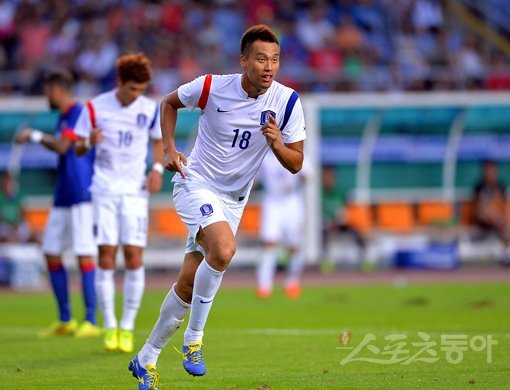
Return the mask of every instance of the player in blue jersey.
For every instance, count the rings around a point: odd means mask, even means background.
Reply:
[[[41,144],[46,148],[59,154],[56,189],[54,197],[54,203],[50,213],[43,241],[43,250],[47,263],[52,288],[58,305],[59,319],[46,330],[40,333],[40,336],[61,335],[73,334],[78,337],[98,336],[100,332],[96,324],[96,298],[94,286],[94,257],[97,251],[93,235],[93,214],[89,189],[93,172],[93,152],[89,153],[83,157],[76,157],[73,145],[77,138],[74,132],[74,127],[83,107],[75,101],[72,91],[73,76],[68,71],[54,71],[45,76],[44,83],[44,92],[52,109],[57,109],[60,113],[55,135],[49,135],[35,129],[25,129],[15,138],[18,143],[32,142]],[[85,320],[80,324],[72,317],[69,300],[67,273],[62,261],[62,253],[69,248],[78,258],[81,273],[82,287],[85,310]]]

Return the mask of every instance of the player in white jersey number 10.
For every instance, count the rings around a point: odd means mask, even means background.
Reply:
[[[176,173],[173,197],[176,210],[189,230],[184,260],[178,279],[163,302],[158,319],[146,343],[130,364],[130,369],[139,382],[139,389],[153,389],[157,378],[155,367],[159,354],[179,327],[191,307],[190,319],[184,335],[182,351],[184,369],[191,375],[200,376],[206,373],[203,355],[203,330],[216,293],[220,286],[223,274],[236,251],[235,234],[252,186],[254,177],[266,153],[274,153],[279,162],[293,174],[301,170],[303,159],[303,144],[306,137],[302,108],[297,92],[273,80],[279,68],[280,50],[278,41],[271,29],[263,24],[249,28],[242,36],[240,62],[243,73],[223,76],[209,75],[200,77],[164,97],[161,104],[161,126],[163,134],[165,168]],[[189,109],[199,108],[203,111],[199,121],[198,135],[191,154],[187,157],[175,148],[174,135],[178,109],[185,107]]]
[[[162,184],[162,146],[158,104],[143,95],[151,79],[152,73],[149,59],[140,53],[121,56],[117,62],[117,87],[90,100],[78,119],[75,130],[79,137],[76,148],[78,154],[85,154],[91,144],[95,146],[94,172],[91,189],[94,212],[94,232],[99,251],[99,265],[96,275],[95,286],[103,317],[103,325],[105,329],[104,348],[109,351],[133,352],[134,338],[133,333],[136,316],[143,296],[145,281],[142,253],[147,240],[148,194],[159,191]],[[126,266],[122,317],[118,325],[115,313],[115,286],[114,281],[115,259],[118,246],[122,246]],[[146,175],[146,161],[150,137],[152,141],[155,162],[151,171]]]

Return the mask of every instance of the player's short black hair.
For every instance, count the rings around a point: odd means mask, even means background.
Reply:
[[[279,41],[274,33],[268,26],[263,24],[260,24],[249,27],[244,33],[241,39],[241,43],[240,48],[242,56],[247,54],[251,46],[255,41],[259,40],[264,42],[275,43],[279,45]]]
[[[54,70],[46,74],[43,79],[43,85],[57,85],[62,88],[66,90],[71,90],[73,86],[74,80],[72,73],[67,70],[63,69]]]

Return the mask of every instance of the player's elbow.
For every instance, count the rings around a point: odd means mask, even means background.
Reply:
[[[303,163],[302,161],[298,161],[287,167],[287,168],[292,174],[296,174],[300,171],[301,171]]]
[[[68,145],[56,144],[55,146],[55,150],[57,154],[61,155],[65,155],[69,150],[71,146],[72,145]]]

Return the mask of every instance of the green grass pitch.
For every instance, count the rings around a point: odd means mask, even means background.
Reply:
[[[161,389],[423,389],[497,389],[510,388],[510,285],[501,283],[409,285],[400,288],[388,285],[370,286],[330,286],[305,288],[302,298],[291,302],[279,291],[268,301],[257,300],[252,289],[222,288],[218,294],[206,329],[204,354],[208,370],[207,376],[200,378],[190,377],[182,368],[179,355],[172,349],[172,344],[181,347],[182,328],[163,352],[158,363]],[[0,345],[3,388],[16,389],[135,389],[138,385],[126,368],[132,356],[102,351],[101,338],[79,340],[72,337],[60,337],[42,340],[36,337],[35,333],[54,319],[54,303],[50,294],[24,294],[2,293],[0,298]],[[417,332],[424,332],[437,342],[435,349],[438,361],[431,363],[416,361],[406,365],[396,363],[387,365],[363,361],[339,364],[353,349],[340,349],[339,335],[344,329],[353,332],[349,346],[355,348],[369,332],[377,337],[370,346],[379,348],[380,355],[371,355],[366,347],[356,357],[390,359],[389,355],[381,354],[389,344],[385,337],[396,334],[405,335],[408,351],[417,352],[411,343],[420,341]],[[470,340],[475,335],[490,335],[499,343],[492,348],[492,363],[488,363],[486,351],[465,350],[462,362],[455,365],[448,362],[440,348],[440,334],[463,334]],[[137,321],[136,342],[138,349],[151,329],[166,291],[148,290]],[[73,294],[73,307],[81,314],[80,294]]]

